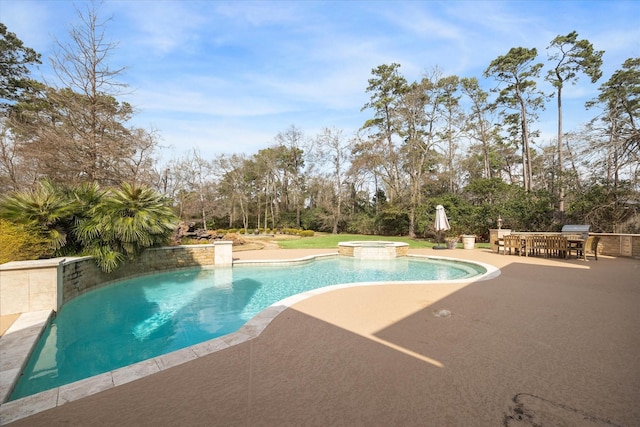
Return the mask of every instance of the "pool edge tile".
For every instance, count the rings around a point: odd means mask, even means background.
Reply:
[[[59,387],[58,406],[61,406],[65,404],[114,387],[112,372],[107,372]]]
[[[218,338],[211,340],[200,343],[193,346],[189,347],[198,357],[202,357],[207,355],[230,347],[230,346],[226,341],[221,338]]]
[[[238,331],[222,337],[223,341],[229,345],[227,346],[232,346],[240,344],[250,340],[254,338],[254,337],[238,330]]]
[[[42,392],[16,400],[2,404],[0,407],[0,425],[4,425],[21,419],[29,416],[58,406],[58,394],[59,390],[57,388]]]
[[[5,400],[9,398],[12,389],[16,380],[20,374],[23,368],[7,368],[0,371],[0,402],[4,402]]]
[[[155,359],[147,359],[140,362],[111,371],[114,387],[160,372],[160,368]]]
[[[1,369],[2,377],[2,381],[0,385],[0,408],[8,403],[6,401],[10,396],[33,350],[53,315],[53,310],[43,310],[39,311],[26,313],[21,314],[0,339],[0,352],[3,360]],[[18,341],[19,345],[15,344]]]
[[[196,359],[199,357],[192,347],[192,346],[162,355],[158,356],[154,358],[158,367],[161,371],[183,364]]]

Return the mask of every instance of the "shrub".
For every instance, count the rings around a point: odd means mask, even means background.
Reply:
[[[312,230],[303,230],[298,233],[301,237],[313,237],[314,235],[314,231]]]
[[[300,233],[304,230],[292,228],[285,228],[281,231],[285,234],[290,235],[300,235]]]
[[[37,229],[27,226],[0,219],[0,228],[2,231],[2,239],[0,239],[0,264],[12,261],[32,260],[52,256],[52,250],[49,245],[46,238],[39,233]]]
[[[233,246],[237,246],[245,244],[245,241],[239,234],[235,233],[229,233],[225,234],[222,240],[228,241],[232,241],[233,245]]]

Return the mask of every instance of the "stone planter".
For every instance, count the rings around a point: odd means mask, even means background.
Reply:
[[[475,245],[475,236],[473,235],[462,235],[462,240],[464,249],[474,249]]]

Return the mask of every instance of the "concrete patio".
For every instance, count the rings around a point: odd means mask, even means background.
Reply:
[[[640,426],[640,259],[602,257],[597,261],[552,259],[499,255],[483,249],[434,251],[425,249],[409,253],[455,257],[489,263],[501,269],[500,277],[468,284],[397,285],[347,288],[324,293],[299,302],[279,314],[258,337],[143,378],[16,421],[10,426],[130,426],[184,425],[195,426],[335,426],[497,426],[501,425]],[[331,251],[260,250],[234,253],[236,259],[288,259]]]

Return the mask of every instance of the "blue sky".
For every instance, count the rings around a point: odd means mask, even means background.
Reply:
[[[437,66],[444,74],[478,78],[488,90],[495,82],[483,79],[482,74],[492,60],[518,46],[538,49],[540,62],[546,62],[546,48],[554,37],[576,30],[581,38],[586,38],[599,50],[604,50],[603,78],[594,86],[585,77],[564,91],[565,131],[579,128],[595,114],[584,109],[584,101],[597,96],[597,89],[627,58],[640,56],[640,2],[634,1],[368,1],[194,1],[106,0],[99,9],[101,18],[109,18],[106,38],[119,44],[109,61],[114,67],[127,66],[120,80],[130,85],[132,92],[122,98],[138,108],[134,124],[159,131],[163,159],[178,157],[195,148],[206,158],[233,153],[252,154],[273,144],[276,134],[294,125],[311,138],[325,127],[337,127],[350,137],[372,113],[359,111],[369,98],[365,91],[372,69],[382,64],[399,63],[404,76],[412,82]],[[0,0],[0,22],[43,56],[43,63],[33,76],[51,78],[49,62],[55,39],[66,42],[69,29],[79,21],[74,5],[84,11],[86,2],[57,0]],[[551,100],[536,127],[543,132],[539,143],[549,142],[555,131],[555,100]],[[541,82],[539,87],[549,93],[551,88]]]

